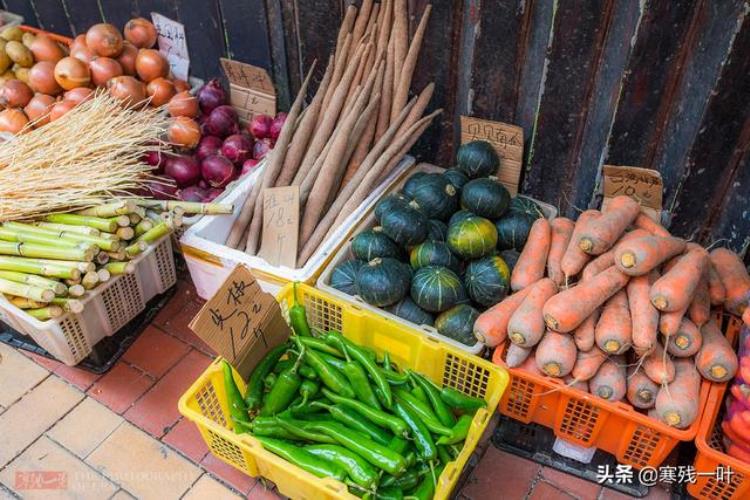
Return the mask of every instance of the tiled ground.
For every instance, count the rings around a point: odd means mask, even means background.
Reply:
[[[0,498],[79,498],[210,499],[237,498],[270,499],[278,496],[262,484],[213,457],[208,451],[195,426],[177,412],[177,400],[214,357],[210,348],[194,335],[187,326],[202,304],[189,282],[180,281],[175,295],[115,366],[102,377],[0,344]],[[627,498],[615,492],[489,447],[485,455],[457,496],[466,500],[505,499],[587,499],[598,500]],[[665,491],[654,488],[648,498],[669,498]],[[44,479],[46,489],[36,489]],[[43,475],[32,471],[48,471]]]

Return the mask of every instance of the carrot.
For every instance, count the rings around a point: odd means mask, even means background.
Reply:
[[[546,263],[551,241],[551,230],[549,221],[543,218],[536,220],[533,224],[530,231],[525,245],[520,255],[511,275],[511,290],[516,291],[521,290],[544,277]]]
[[[725,437],[734,443],[740,444],[746,447],[750,446],[749,442],[733,429],[729,422],[725,420],[721,424],[721,429]]]
[[[411,85],[413,74],[416,67],[417,61],[432,8],[431,4],[428,3],[423,12],[423,13],[405,57],[400,72],[394,76],[398,76],[398,84],[395,88],[393,98],[391,113],[391,117],[395,118],[406,103]]]
[[[572,371],[576,361],[576,354],[577,350],[574,341],[570,335],[553,332],[548,330],[539,343],[536,349],[535,357],[537,365],[546,375],[554,377],[563,377],[567,375]]]
[[[696,289],[691,303],[688,309],[688,315],[692,322],[696,324],[697,328],[701,326],[710,319],[711,309],[708,281],[708,265],[704,270],[703,274]]]
[[[544,305],[543,312],[545,322],[550,329],[561,332],[571,332],[608,299],[627,284],[629,277],[618,270],[616,266],[612,266],[588,281],[584,281],[573,287],[559,293],[548,300]]]
[[[750,327],[750,307],[746,307],[742,317],[743,322],[749,327]]]
[[[636,218],[633,222],[633,226],[644,230],[651,234],[656,236],[667,237],[671,236],[668,230],[663,227],[660,223],[655,221],[645,213],[641,212]]]
[[[649,297],[649,291],[652,283],[656,281],[658,274],[655,270],[648,274],[634,277],[628,282],[627,289],[628,301],[631,313],[632,331],[632,340],[633,348],[639,356],[650,353],[656,341],[659,322],[659,312],[651,303]]]
[[[505,361],[508,367],[513,368],[521,366],[531,353],[532,348],[527,348],[510,343],[507,350],[506,357]]]
[[[533,285],[532,289],[510,318],[508,325],[508,333],[512,342],[527,348],[536,345],[540,340],[545,330],[545,324],[542,315],[542,308],[546,301],[557,292],[557,287],[551,279],[547,278],[543,278]]]
[[[735,374],[738,368],[738,362],[737,355],[715,321],[712,319],[703,325],[700,331],[703,337],[703,344],[700,350],[695,356],[695,366],[703,377],[713,382],[725,382],[731,379]]]
[[[595,329],[595,338],[597,346],[602,350],[610,354],[621,354],[630,348],[632,340],[632,326],[630,313],[626,291],[623,289],[616,293],[605,303]]]
[[[726,453],[730,456],[746,463],[750,463],[750,449],[743,446],[732,443],[727,448]]]
[[[589,387],[591,394],[612,402],[619,401],[625,396],[627,388],[626,381],[626,370],[624,364],[624,359],[620,356],[605,360],[593,378],[589,380]]]
[[[676,357],[689,357],[698,352],[702,344],[702,336],[699,327],[694,324],[691,320],[684,317],[676,334],[670,337],[666,346],[669,353]]]
[[[652,381],[642,370],[638,370],[637,367],[632,367],[628,370],[627,385],[627,391],[626,395],[629,402],[635,407],[641,409],[648,409],[654,407],[657,394],[659,390],[659,386]]]
[[[717,271],[709,254],[708,279],[708,283],[710,299],[713,306],[721,305],[724,303],[726,296],[726,291]]]
[[[574,329],[573,333],[574,341],[578,349],[582,351],[590,351],[595,344],[595,328],[599,318],[601,310],[597,308],[579,325]]]
[[[674,365],[671,359],[665,352],[661,345],[657,342],[652,350],[642,361],[642,368],[647,376],[655,383],[660,385],[669,383],[674,380],[675,374],[675,370]]]
[[[589,393],[589,387],[587,381],[578,380],[571,375],[567,375],[563,380],[563,381],[567,386],[585,393]]]
[[[580,249],[590,255],[598,255],[606,251],[613,246],[640,212],[640,205],[630,197],[622,195],[613,198],[600,217],[588,222],[579,235],[577,243]]]
[[[497,304],[482,312],[476,320],[473,327],[473,332],[478,341],[483,343],[489,347],[494,347],[504,342],[507,337],[508,325],[510,318],[526,297],[533,287],[527,287],[527,288],[511,295],[507,297]]]
[[[745,266],[736,253],[724,248],[718,248],[711,251],[710,256],[711,261],[725,289],[726,293],[724,306],[727,311],[733,314],[742,315],[750,300],[750,277]]]
[[[699,416],[700,377],[691,359],[679,359],[674,361],[675,371],[675,377],[673,381],[660,389],[657,395],[655,405],[656,411],[660,420],[670,426],[680,428],[688,428]]]
[[[673,267],[659,278],[652,286],[650,292],[650,299],[653,305],[662,312],[674,312],[689,307],[696,289],[705,270],[708,260],[708,254],[703,248],[691,250],[681,257]]]
[[[581,233],[586,225],[592,220],[599,217],[602,214],[597,210],[586,210],[580,214],[576,223],[567,248],[561,260],[561,270],[567,279],[579,273],[591,257],[579,248],[577,243]]]
[[[614,265],[614,252],[610,250],[589,261],[583,269],[581,275],[581,279],[585,281],[589,280],[596,275]]]
[[[683,318],[687,312],[687,306],[686,308],[676,311],[660,313],[659,322],[659,332],[668,339],[672,336],[676,334]]]
[[[547,258],[547,275],[559,286],[565,282],[565,277],[561,267],[561,260],[566,250],[573,232],[575,224],[572,220],[564,217],[557,217],[550,223],[551,229],[551,241],[549,251]]]
[[[678,238],[654,236],[644,236],[623,242],[615,246],[615,263],[621,271],[631,276],[644,275],[672,257],[683,252],[686,245],[685,241]]]
[[[606,354],[596,347],[595,347],[588,351],[578,351],[576,357],[576,361],[571,374],[576,380],[587,381],[594,377],[602,364],[607,358]]]
[[[530,354],[523,363],[518,366],[517,368],[525,371],[532,374],[540,376],[544,376],[544,373],[539,370],[536,363],[535,359],[535,355],[532,348],[529,350]],[[510,343],[509,348],[513,346],[516,344]],[[523,347],[517,346],[520,349],[524,349]]]

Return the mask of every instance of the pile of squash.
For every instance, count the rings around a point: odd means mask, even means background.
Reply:
[[[440,334],[469,346],[477,344],[471,327],[481,311],[503,300],[509,290],[510,274],[535,220],[545,216],[538,205],[528,198],[512,197],[495,176],[500,162],[492,146],[484,141],[473,141],[460,147],[457,156],[457,166],[438,173],[417,172],[407,179],[400,192],[388,194],[375,207],[376,226],[361,232],[352,239],[350,251],[352,258],[336,265],[331,274],[330,285],[337,289],[416,324],[434,326]]]

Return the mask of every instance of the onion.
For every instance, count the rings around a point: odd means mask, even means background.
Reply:
[[[275,142],[278,138],[280,134],[287,117],[287,113],[281,112],[276,115],[273,121],[270,128],[270,138]]]
[[[136,74],[135,63],[138,52],[138,49],[134,45],[129,42],[125,41],[123,45],[123,49],[117,60],[120,64],[125,75],[132,76]]]
[[[164,171],[166,175],[174,179],[178,187],[186,187],[195,184],[201,176],[201,168],[197,161],[191,157],[186,155],[179,155],[167,159]]]
[[[130,76],[120,76],[113,78],[107,82],[107,88],[112,96],[123,101],[128,105],[135,105],[145,100],[145,85],[141,82]]]
[[[49,113],[52,106],[55,102],[55,98],[49,95],[39,93],[34,95],[34,96],[25,107],[24,111],[30,121],[34,122],[34,126],[37,127],[47,124],[50,120]]]
[[[230,105],[221,105],[212,110],[205,122],[206,131],[211,135],[215,135],[223,138],[234,133],[237,133],[239,128],[237,112]]]
[[[149,21],[141,17],[137,17],[127,22],[124,28],[124,35],[127,41],[128,41],[138,48],[151,48],[156,44],[157,38],[157,32],[155,26]]]
[[[54,74],[55,63],[48,61],[39,61],[29,70],[29,86],[36,92],[53,95],[56,95],[63,91],[55,79]]]
[[[271,149],[272,151],[271,140],[267,138],[255,142],[253,149],[252,157],[257,160],[262,160]]]
[[[49,117],[50,121],[52,122],[60,118],[69,111],[75,107],[77,103],[71,101],[63,100],[57,102],[52,106]]]
[[[141,80],[148,82],[160,77],[166,77],[169,73],[169,65],[167,60],[159,51],[152,49],[141,49],[138,53],[135,62],[136,72]]]
[[[192,118],[186,117],[177,117],[172,119],[172,122],[169,127],[168,132],[169,141],[174,144],[188,148],[193,148],[199,143],[201,136],[199,125]]]
[[[36,61],[45,61],[55,63],[61,59],[66,55],[62,48],[53,40],[44,34],[38,34],[34,39],[29,48],[33,54]]]
[[[155,168],[153,170],[153,174],[159,174],[163,173],[168,157],[160,151],[150,151],[145,154],[143,158],[143,162]]]
[[[253,146],[253,141],[247,136],[243,134],[233,134],[225,139],[221,148],[221,154],[227,158],[235,164],[242,164],[243,162],[251,157]]]
[[[208,182],[210,186],[218,188],[226,186],[230,181],[234,179],[235,171],[233,164],[229,159],[219,155],[210,155],[201,162],[201,176]]]
[[[88,66],[80,60],[74,57],[65,57],[55,64],[54,77],[57,82],[63,89],[68,90],[79,87],[87,87],[90,83],[90,72]]]
[[[174,79],[173,83],[174,83],[177,92],[189,91],[191,88],[189,84],[189,83],[184,80],[178,79]]]
[[[87,47],[93,50],[97,55],[107,57],[116,57],[121,53],[123,45],[123,40],[122,36],[117,28],[111,24],[107,23],[100,23],[92,26],[86,33],[86,43]]]
[[[139,189],[133,190],[133,194],[137,196],[146,198],[151,197],[158,199],[176,199],[178,189],[173,179],[165,176],[152,176]]]
[[[201,161],[207,157],[215,154],[219,154],[220,150],[222,146],[223,142],[219,137],[207,135],[207,136],[202,137],[195,152],[195,156]]]
[[[212,188],[208,190],[206,199],[204,201],[209,202],[213,201],[220,195],[224,192],[224,188]]]
[[[77,49],[82,48],[87,48],[86,41],[86,34],[78,34],[74,39],[72,43],[70,44],[69,49],[71,52]]]
[[[248,130],[254,138],[261,139],[269,137],[272,123],[273,123],[273,119],[269,116],[265,114],[259,114],[254,116],[248,125]]]
[[[227,103],[227,96],[225,91],[218,79],[212,79],[202,87],[198,91],[197,95],[201,110],[203,113],[207,114],[211,112],[216,108]]]
[[[191,95],[188,91],[180,91],[171,98],[168,104],[167,108],[171,116],[185,116],[193,118],[197,116],[199,109],[197,97]]]
[[[93,90],[89,88],[85,87],[80,87],[68,91],[63,94],[63,99],[74,102],[77,104],[85,101],[91,98],[93,94]]]
[[[242,165],[241,174],[239,174],[243,176],[248,173],[255,169],[259,162],[259,160],[252,158],[245,160]]]
[[[81,46],[71,50],[70,56],[75,58],[83,62],[88,65],[92,61],[97,57],[97,56],[93,50],[85,46]]]
[[[201,178],[196,185],[202,188],[207,190],[209,189],[209,185],[208,184],[205,180]]]
[[[15,108],[8,108],[0,112],[0,132],[9,132],[13,134],[19,134],[29,122],[28,118],[22,110]]]
[[[208,194],[207,190],[195,185],[194,186],[190,186],[183,189],[178,192],[178,196],[182,201],[195,202],[203,203],[203,202],[207,201]]]
[[[10,108],[21,108],[27,105],[32,98],[34,93],[30,87],[22,81],[16,79],[8,80],[1,89],[0,87],[0,105]]]
[[[92,83],[96,86],[103,86],[112,78],[119,76],[123,74],[123,69],[117,60],[107,57],[98,57],[92,61],[89,65]]]
[[[147,95],[152,98],[150,104],[154,107],[158,107],[167,104],[175,94],[175,89],[173,83],[165,78],[159,77],[149,82],[146,87]]]

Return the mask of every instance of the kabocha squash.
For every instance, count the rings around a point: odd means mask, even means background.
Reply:
[[[461,169],[457,168],[449,168],[442,174],[457,190],[461,190],[464,186],[469,180],[469,177]]]
[[[429,266],[418,269],[414,274],[411,285],[411,297],[418,306],[430,312],[442,312],[466,300],[466,293],[458,275],[446,267],[436,266]]]
[[[497,243],[498,235],[494,224],[487,219],[476,216],[471,216],[459,222],[449,225],[447,242],[450,249],[459,256],[466,260],[473,260],[488,255],[494,251]]]
[[[380,307],[394,304],[402,300],[408,291],[410,278],[409,273],[405,268],[404,264],[395,259],[386,257],[387,258],[376,258],[361,266],[356,276],[355,282],[356,292],[365,302]]]
[[[485,141],[477,140],[461,145],[458,150],[457,155],[457,165],[465,174],[471,178],[487,177],[497,172],[499,165],[499,157],[491,144]]]
[[[419,244],[427,238],[428,226],[428,220],[424,214],[418,209],[418,204],[412,200],[408,205],[395,207],[390,210],[383,213],[380,222],[384,232],[388,236],[394,241],[399,244],[407,247]]]
[[[521,196],[516,196],[510,200],[508,211],[511,213],[524,213],[534,218],[534,220],[545,217],[544,213],[538,205],[531,199]]]
[[[496,177],[490,177],[470,180],[463,188],[461,192],[461,206],[479,216],[491,219],[496,219],[502,216],[508,208],[511,197],[506,188],[500,183]]]
[[[424,179],[433,174],[429,174],[425,172],[415,172],[406,180],[402,189],[402,193],[407,197],[414,200],[414,193],[416,189],[421,183]]]
[[[430,219],[428,222],[428,232],[427,239],[435,241],[446,241],[448,226],[442,221],[434,219]]]
[[[366,230],[358,234],[352,239],[351,248],[352,254],[358,259],[368,262],[377,257],[392,257],[397,259],[402,256],[402,252],[399,246],[383,232],[382,227],[377,226],[371,229]]]
[[[364,263],[361,261],[355,259],[351,259],[338,264],[333,268],[330,279],[330,285],[334,288],[343,292],[349,295],[355,295],[356,293],[355,281],[357,273]]]
[[[416,324],[433,325],[434,321],[433,315],[422,309],[408,296],[401,301],[387,308],[387,311],[401,318]]]
[[[447,267],[455,272],[459,272],[460,268],[460,262],[457,257],[453,254],[445,242],[435,241],[428,240],[412,248],[410,252],[410,263],[412,268],[416,270],[431,265]]]
[[[536,218],[524,212],[510,212],[495,222],[498,240],[497,245],[498,249],[502,250],[509,249],[514,249],[520,252],[523,248],[525,244],[530,230],[533,223]]]
[[[419,178],[417,182],[409,194],[417,203],[424,214],[432,219],[446,220],[458,209],[458,201],[457,190],[444,176],[437,174],[431,174]]]
[[[479,312],[468,304],[459,304],[444,312],[435,319],[434,325],[440,334],[466,345],[474,345],[477,341],[473,334],[473,325],[479,316]]]
[[[506,295],[509,289],[510,271],[505,261],[499,256],[491,256],[470,262],[466,268],[464,279],[466,290],[470,298],[475,302],[484,306],[491,306],[501,301]]]
[[[508,249],[506,250],[502,250],[499,254],[503,259],[508,267],[511,274],[520,255],[520,252],[514,249]]]
[[[448,224],[449,227],[470,217],[475,216],[470,210],[463,209],[454,213],[450,218]]]
[[[380,221],[384,213],[391,211],[398,207],[403,207],[407,206],[411,200],[406,195],[397,192],[386,195],[383,199],[379,201],[375,207],[374,212],[376,219]]]

